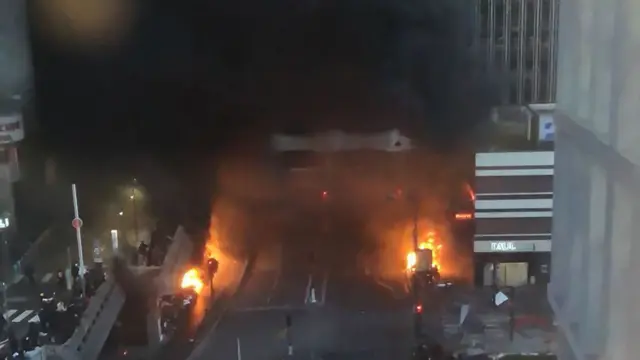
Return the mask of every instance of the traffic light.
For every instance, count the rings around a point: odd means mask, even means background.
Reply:
[[[288,327],[289,329],[292,325],[292,321],[291,316],[287,314],[285,320],[287,329]]]
[[[212,276],[217,273],[219,265],[219,262],[214,258],[209,258],[207,261],[207,268],[210,276]]]

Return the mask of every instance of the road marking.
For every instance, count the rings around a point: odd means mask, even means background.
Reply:
[[[33,310],[24,310],[20,315],[13,319],[12,320],[13,323],[18,323],[22,321],[26,318],[33,313]]]
[[[329,271],[326,271],[324,275],[321,292],[321,299],[320,304],[323,305],[325,304],[327,289],[329,275]]]
[[[307,304],[309,299],[309,295],[311,290],[312,282],[312,276],[313,275],[309,274],[307,286],[306,285],[305,292],[304,303]]]
[[[50,272],[50,273],[45,274],[42,279],[41,282],[44,283],[49,282],[53,276],[53,273]]]
[[[12,309],[8,310],[5,314],[5,318],[8,319],[12,317],[18,310]]]
[[[28,321],[30,323],[40,323],[40,320],[38,315],[35,316]]]

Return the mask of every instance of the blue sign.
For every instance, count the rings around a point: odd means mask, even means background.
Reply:
[[[539,137],[539,141],[549,142],[554,141],[555,137],[555,125],[554,120],[552,115],[541,115],[539,118],[539,131],[538,135]]]

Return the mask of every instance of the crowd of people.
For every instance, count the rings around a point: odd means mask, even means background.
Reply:
[[[40,307],[38,313],[39,322],[29,322],[26,334],[19,334],[6,317],[0,317],[0,329],[7,346],[3,348],[6,357],[22,356],[26,352],[31,351],[45,343],[62,343],[70,337],[78,324],[90,298],[94,295],[98,288],[106,279],[105,273],[101,263],[97,263],[82,275],[79,265],[75,264],[70,268],[71,284],[69,289],[64,271],[58,270],[55,288],[40,288],[34,280],[33,267],[25,267],[25,276],[39,294]]]

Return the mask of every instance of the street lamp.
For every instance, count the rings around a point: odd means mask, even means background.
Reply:
[[[136,203],[137,198],[135,194],[135,187],[132,187],[131,192],[131,194],[129,198],[132,200],[132,206],[134,226],[136,244],[138,244],[139,243],[138,224],[137,214]],[[135,178],[134,181],[135,183]]]

